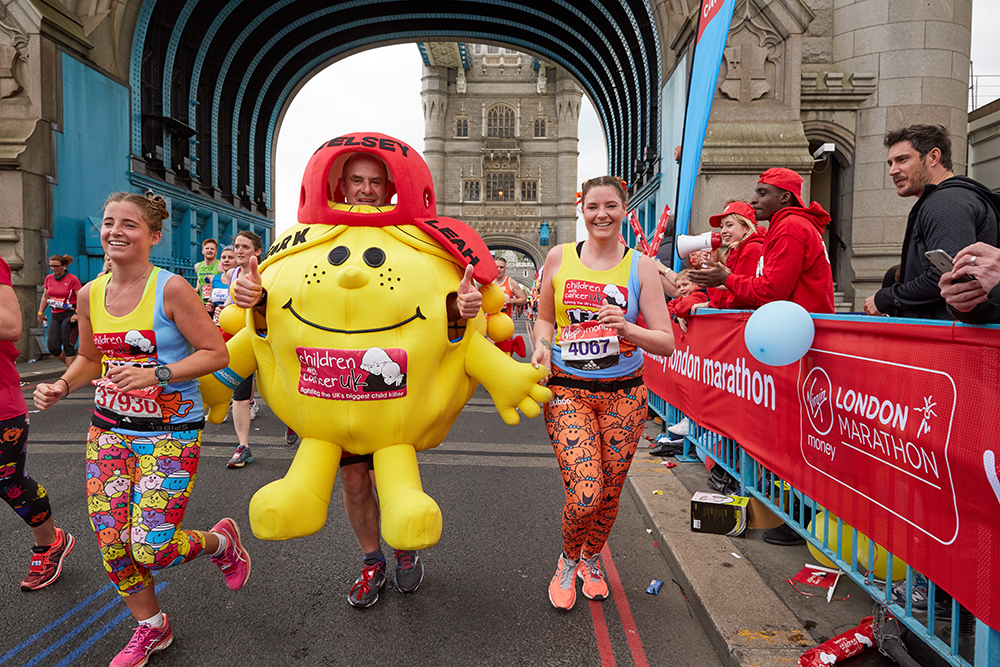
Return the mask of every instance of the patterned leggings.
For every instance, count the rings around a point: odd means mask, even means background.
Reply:
[[[557,457],[565,486],[566,495],[562,523],[563,549],[567,558],[589,557],[599,554],[605,543],[616,518],[620,495],[647,416],[647,389],[644,385],[608,392],[549,385],[554,397],[544,407],[546,427]],[[554,368],[553,376],[572,377]],[[641,370],[617,380],[626,379],[642,375]]]
[[[28,430],[29,423],[27,413],[0,422],[0,495],[23,520],[31,527],[39,527],[51,517],[51,509],[46,490],[29,476],[25,468]]]
[[[177,565],[195,559],[204,549],[204,538],[198,532],[181,530],[181,524],[195,478],[200,454],[201,432],[197,430],[179,432],[124,435],[91,425],[88,435],[86,456],[87,492],[89,513],[109,577],[123,596],[132,595],[153,584],[152,571]]]

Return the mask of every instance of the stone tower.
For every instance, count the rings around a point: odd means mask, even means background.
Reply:
[[[425,124],[425,157],[434,180],[439,214],[463,220],[474,227],[491,248],[508,248],[526,253],[540,266],[548,249],[540,244],[547,234],[548,247],[576,239],[575,193],[577,189],[578,125],[582,91],[564,70],[526,54],[498,46],[455,43],[423,43],[419,45],[424,62],[421,92]]]

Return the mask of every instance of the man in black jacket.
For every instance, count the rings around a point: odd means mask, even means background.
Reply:
[[[938,283],[942,273],[923,255],[928,250],[941,249],[953,257],[962,249],[978,241],[994,246],[998,245],[998,211],[991,199],[993,193],[980,183],[963,176],[955,176],[952,171],[951,142],[944,126],[914,125],[887,133],[884,143],[888,150],[889,174],[896,186],[898,195],[919,197],[909,214],[902,249],[899,282],[880,290],[865,300],[864,309],[869,316],[887,314],[899,317],[952,320],[954,316],[942,296]],[[980,313],[966,313],[972,322]],[[976,310],[986,310],[981,304]]]

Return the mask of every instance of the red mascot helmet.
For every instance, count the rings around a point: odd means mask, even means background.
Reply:
[[[359,132],[342,135],[323,144],[311,157],[303,176],[298,213],[299,224],[316,224],[384,227],[413,224],[427,232],[465,266],[471,263],[474,267],[474,277],[482,283],[492,282],[498,273],[488,247],[471,227],[457,220],[437,217],[435,196],[430,172],[421,155],[410,146],[399,140],[377,132]],[[387,203],[376,212],[347,211],[334,205],[345,201],[338,185],[347,159],[357,153],[369,154],[379,158],[386,167],[388,178],[386,197],[387,202],[395,195],[397,200],[394,206]]]

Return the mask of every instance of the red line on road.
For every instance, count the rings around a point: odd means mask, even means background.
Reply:
[[[648,663],[637,628],[630,610],[623,586],[619,577],[607,543],[605,543],[601,553],[603,557],[604,567],[609,585],[616,602],[621,620],[636,667],[648,667]]]
[[[616,664],[609,635],[601,606],[602,602],[594,600],[589,600],[589,604],[593,623],[596,640],[601,660],[602,667],[615,667]]]

